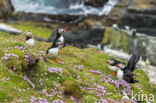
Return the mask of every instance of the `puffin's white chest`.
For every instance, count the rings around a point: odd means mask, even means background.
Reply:
[[[59,49],[57,48],[52,48],[48,50],[48,56],[57,56]]]
[[[119,80],[123,80],[124,72],[122,70],[118,69],[117,74],[117,76]]]
[[[35,41],[32,39],[30,39],[25,42],[29,45],[34,45]]]
[[[108,66],[111,71],[117,71],[118,69],[118,67],[109,65],[110,66]]]
[[[58,39],[63,43],[64,41],[64,37],[62,36]]]

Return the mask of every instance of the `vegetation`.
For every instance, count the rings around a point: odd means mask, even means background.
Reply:
[[[91,48],[81,49],[69,46],[64,48],[64,53],[59,53],[58,58],[61,64],[56,63],[51,60],[47,58],[48,62],[44,61],[43,57],[46,57],[46,50],[52,43],[41,42],[35,41],[35,45],[32,47],[26,45],[25,41],[25,33],[17,36],[10,35],[6,33],[0,32],[0,59],[0,102],[12,102],[16,103],[20,102],[23,103],[34,102],[36,101],[42,103],[43,101],[47,102],[58,103],[73,103],[76,101],[86,103],[95,103],[93,102],[106,103],[103,101],[107,101],[109,103],[122,101],[123,90],[124,90],[131,99],[131,92],[134,92],[134,94],[142,93],[145,94],[151,94],[156,95],[156,85],[149,83],[146,74],[141,69],[137,69],[135,72],[137,75],[136,79],[140,82],[136,84],[128,84],[117,80],[116,76],[110,76],[111,72],[108,68],[108,65],[105,64],[106,60],[110,58],[109,54],[102,53]],[[35,34],[44,36],[44,34],[50,34],[50,30],[42,28],[40,31],[36,24],[29,25],[27,24],[19,23],[18,25],[14,24],[10,24],[25,31],[30,30]],[[39,62],[34,62],[33,66],[29,67],[25,54],[25,52],[28,52],[30,57],[28,58],[29,60],[32,56],[34,61],[37,55]],[[34,90],[31,86],[27,81],[27,77],[35,87]],[[10,56],[9,58],[3,59],[7,54],[15,54]],[[22,25],[28,25],[26,26]]]
[[[33,22],[35,23],[29,22],[19,22],[17,23],[12,23],[8,24],[10,25],[17,28],[17,29],[21,30],[25,32],[30,31],[36,36],[41,37],[47,39],[49,39],[47,38],[51,35],[52,31],[49,27],[48,29],[49,25],[50,27],[52,26],[47,24],[41,23],[35,22],[37,23]],[[53,25],[52,29],[53,28],[57,28],[57,25]]]

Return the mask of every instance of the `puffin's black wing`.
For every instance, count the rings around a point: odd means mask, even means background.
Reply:
[[[136,52],[134,52],[130,58],[128,62],[127,69],[128,67],[128,71],[129,69],[132,73],[135,69],[135,67],[140,58],[140,52],[138,51]]]
[[[61,41],[57,39],[55,39],[52,45],[52,48],[55,48],[59,46],[60,44],[61,46]]]
[[[126,70],[123,77],[124,80],[129,83],[135,83],[140,82],[134,79],[134,75],[131,71],[127,70]]]

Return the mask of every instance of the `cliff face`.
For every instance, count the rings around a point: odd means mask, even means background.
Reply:
[[[128,7],[127,9],[127,13],[122,17],[121,21],[121,25],[128,25],[137,29],[138,32],[143,33],[150,35],[155,36],[156,32],[155,28],[156,28],[156,1],[154,0],[132,0],[132,1]]]
[[[90,19],[90,18],[85,20],[88,25],[93,26],[99,23],[103,26],[112,26],[113,24],[117,24],[121,27],[123,28],[126,25],[130,26],[132,28],[136,28],[137,30],[137,32],[144,33],[149,35],[156,36],[156,29],[155,31],[156,25],[156,1],[154,0],[121,0],[112,10],[108,17]]]
[[[11,1],[9,0],[0,0],[0,19],[5,19],[5,20],[10,16],[12,15],[13,11],[13,6],[11,5]]]

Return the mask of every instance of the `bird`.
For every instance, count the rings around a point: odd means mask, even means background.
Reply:
[[[61,44],[61,46],[60,44],[58,48],[61,49],[65,46],[64,43],[64,39],[63,32],[66,32],[66,30],[62,28],[58,28],[56,32],[56,39],[53,41],[58,40],[59,40]],[[63,53],[65,51],[60,51],[58,52]]]
[[[119,29],[119,28],[117,24],[114,24],[112,25],[113,29]]]
[[[56,59],[59,51],[59,46],[61,45],[61,41],[59,40],[54,40],[54,41],[51,47],[47,49],[47,52],[46,52],[49,58],[54,59],[52,60],[57,63],[60,62]]]
[[[65,30],[61,28],[57,29],[56,37],[53,43],[52,42],[52,46],[49,48],[48,48],[46,53],[48,54],[48,57],[52,58],[54,62],[58,63],[59,61],[56,59],[59,52],[59,49],[63,47],[64,45],[64,37],[62,36],[62,32],[65,32]]]
[[[136,37],[136,29],[132,29],[131,32],[132,32],[132,36],[135,37]]]
[[[122,62],[119,61],[114,59],[115,58],[110,58],[110,59],[106,61],[106,64],[108,64],[109,69],[112,71],[114,72],[110,74],[115,75],[116,75],[116,73],[118,70],[119,69],[116,65]]]
[[[126,25],[125,28],[128,32],[129,31],[132,29],[130,27]]]
[[[30,31],[29,30],[26,34],[26,43],[31,46],[33,46],[35,42],[33,38],[32,37],[32,32]]]
[[[140,82],[134,79],[134,74],[133,73],[135,69],[135,67],[137,63],[140,59],[140,52],[138,51],[136,52],[134,52],[130,58],[127,65],[126,64],[121,62],[122,63],[117,64],[116,66],[119,68],[117,72],[117,76],[119,80],[123,80],[129,83],[135,83]]]

